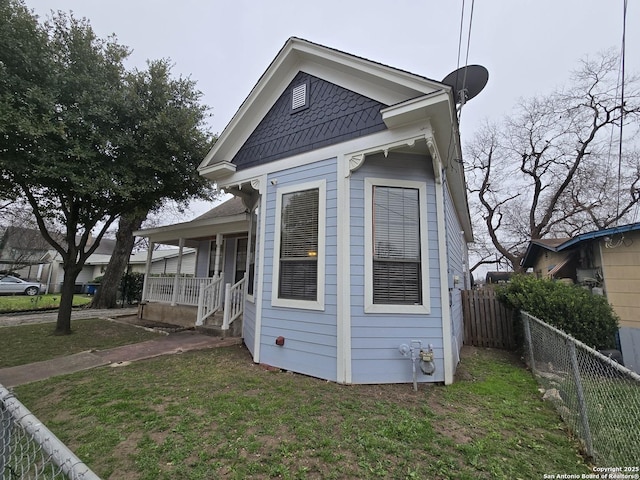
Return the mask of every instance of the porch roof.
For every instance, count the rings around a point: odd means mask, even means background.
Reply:
[[[248,231],[250,216],[240,199],[232,198],[193,220],[166,226],[146,229],[135,231],[134,235],[148,238],[151,242],[172,245],[179,245],[180,238],[184,238],[186,247],[197,247],[200,240],[212,238],[219,234],[243,233]]]

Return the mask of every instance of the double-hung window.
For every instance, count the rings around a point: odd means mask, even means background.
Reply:
[[[272,297],[272,305],[285,306],[312,309],[324,309],[324,263],[325,207],[325,181],[320,181],[278,189],[276,201],[276,225],[274,265],[274,277]]]
[[[365,311],[375,313],[427,313],[429,309],[428,266],[426,207],[426,188],[423,182],[398,181],[377,179],[366,179],[365,184],[365,230]]]

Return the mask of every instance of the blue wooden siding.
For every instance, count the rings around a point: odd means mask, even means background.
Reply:
[[[195,274],[196,277],[208,277],[209,253],[210,244],[209,240],[201,240],[198,245],[197,248],[196,271]]]
[[[362,167],[352,174],[350,190],[351,278],[351,333],[352,379],[353,383],[395,383],[412,381],[412,368],[410,360],[402,356],[398,351],[400,344],[408,344],[413,340],[421,340],[424,345],[432,344],[435,352],[436,372],[432,377],[419,374],[418,381],[423,382],[427,381],[438,382],[444,381],[444,374],[440,288],[436,207],[434,178],[431,160],[427,156],[390,153],[387,159],[382,155],[368,157]],[[427,208],[428,226],[428,252],[429,264],[430,314],[364,314],[365,267],[364,246],[366,237],[372,235],[364,229],[365,201],[365,177],[384,178],[396,180],[425,181],[428,196],[422,206]]]
[[[452,352],[454,369],[459,361],[459,354],[463,344],[464,334],[461,292],[465,287],[465,276],[466,246],[462,232],[462,227],[456,212],[447,184],[445,182],[444,195],[444,200],[447,236],[448,279],[451,311],[451,321],[452,343]],[[455,277],[459,279],[455,283]]]
[[[270,174],[267,183],[268,189],[264,206],[266,210],[265,245],[260,249],[264,257],[264,279],[259,296],[262,306],[260,349],[260,362],[292,371],[335,381],[337,373],[336,352],[337,316],[337,162],[334,158]],[[274,237],[276,222],[276,189],[321,180],[326,180],[326,229],[325,260],[325,311],[307,310],[294,308],[276,307],[271,306],[272,287],[278,283],[273,277]],[[275,341],[278,336],[283,336],[286,340],[284,346],[276,346]]]
[[[221,267],[223,274],[223,282],[233,284],[235,283],[235,266],[236,244],[237,237],[225,237],[223,241],[224,248],[223,249],[221,261]],[[215,261],[215,257],[211,260]]]

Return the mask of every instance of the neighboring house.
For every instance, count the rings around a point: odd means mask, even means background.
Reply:
[[[179,249],[172,248],[172,249],[153,250],[150,274],[154,276],[168,275],[172,275],[176,274],[179,254]],[[87,259],[82,274],[81,283],[87,283],[96,278],[104,275],[111,256],[106,254],[93,254]],[[126,272],[144,273],[145,271],[147,256],[147,250],[136,252],[131,255],[127,264]],[[196,249],[184,249],[182,258],[181,273],[188,276],[193,276],[195,272],[196,253]]]
[[[494,271],[490,272],[487,272],[485,280],[486,284],[503,284],[509,282],[512,276],[513,276],[513,272],[505,272]]]
[[[0,238],[0,271],[13,271],[22,278],[39,282],[47,286],[46,293],[58,293],[61,289],[64,273],[60,254],[45,240],[39,230],[19,227],[7,227]],[[114,239],[103,238],[93,255],[103,255],[110,257],[116,244]],[[94,269],[90,266],[85,266],[76,280],[76,291],[80,294],[83,285],[91,280]],[[63,238],[58,238],[59,242],[64,242]]]
[[[51,260],[51,247],[44,239],[38,230],[21,227],[9,226],[0,231],[0,272],[17,272],[22,277],[40,281],[43,275],[43,267]]]
[[[628,368],[640,373],[640,222],[587,233],[572,238],[535,240],[531,241],[521,265],[526,269],[531,269],[540,278],[547,278],[561,280],[578,284],[590,289],[595,294],[604,294],[616,313],[620,318],[619,340],[624,362]]]
[[[0,272],[16,272],[21,278],[39,282],[47,285],[47,293],[56,293],[61,290],[64,274],[60,255],[42,236],[39,230],[19,227],[8,227],[0,234]],[[115,239],[103,238],[96,250],[87,260],[76,280],[76,293],[82,293],[86,292],[86,285],[92,282],[95,278],[103,275],[115,246]],[[177,271],[179,251],[175,249],[153,250],[150,275],[174,275]],[[182,275],[193,276],[195,272],[196,249],[184,249],[181,269]],[[128,263],[128,272],[144,272],[147,259],[147,251],[132,254]]]
[[[238,300],[243,311],[242,336],[255,362],[342,383],[396,383],[412,381],[412,363],[402,352],[420,343],[426,352],[432,345],[436,370],[431,376],[418,371],[417,382],[452,382],[463,341],[461,290],[469,287],[467,244],[472,238],[458,131],[456,106],[451,88],[440,82],[292,37],[269,66],[198,169],[202,175],[237,197],[192,222],[136,232],[153,242],[198,248],[195,283],[183,284],[175,277],[170,302],[179,308],[182,291],[197,291],[198,324],[211,312],[220,284],[238,282],[226,289],[225,300],[234,307]],[[145,286],[146,311],[168,300],[161,301],[161,280],[149,278]]]

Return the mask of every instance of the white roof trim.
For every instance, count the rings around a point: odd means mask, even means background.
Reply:
[[[200,173],[201,175],[213,178],[224,178],[229,176],[236,172],[236,166],[230,162],[226,161],[222,161],[205,168],[200,168]]]
[[[366,96],[387,105],[392,105],[445,88],[441,83],[365,59],[296,38],[290,38],[259,80],[199,166],[199,171],[209,179],[216,180],[224,170],[210,170],[217,163],[230,163],[237,152],[299,71],[305,72]]]
[[[403,102],[385,109],[381,110],[382,118],[388,128],[392,129],[418,122],[422,122],[432,114],[433,107],[440,104],[445,103],[447,108],[449,108],[449,94],[444,91],[439,91]]]

